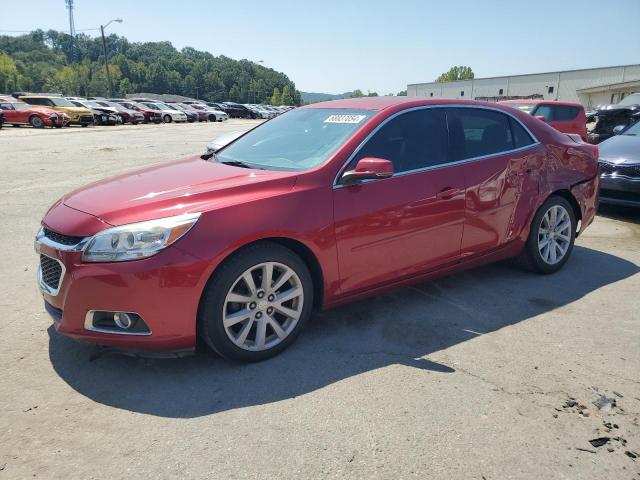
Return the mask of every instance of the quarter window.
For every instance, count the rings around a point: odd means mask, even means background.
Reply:
[[[534,141],[528,132],[523,128],[521,124],[512,118],[509,119],[512,132],[512,136],[515,148],[521,148],[525,147],[534,143]]]
[[[367,157],[376,157],[392,161],[394,166],[394,172],[398,173],[448,163],[448,135],[446,121],[445,110],[441,108],[416,110],[404,113],[392,119],[382,126],[367,142],[359,151],[349,167],[353,168],[358,160]]]

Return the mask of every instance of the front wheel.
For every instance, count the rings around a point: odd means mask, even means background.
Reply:
[[[572,206],[565,198],[555,195],[547,199],[537,212],[531,224],[531,230],[525,248],[520,257],[521,262],[530,269],[539,273],[548,274],[558,271],[567,261],[573,249],[576,229],[576,219]]]
[[[170,123],[172,122],[172,118],[169,114],[165,114],[163,117],[164,124],[165,123]]]
[[[277,354],[289,346],[296,338],[310,317],[313,303],[313,282],[306,264],[294,253],[281,245],[269,242],[250,246],[228,259],[213,275],[206,288],[202,298],[198,316],[199,334],[207,345],[224,357],[232,360],[250,362],[264,360]]]
[[[43,120],[39,117],[35,115],[34,114],[31,118],[30,116],[29,122],[33,128],[44,128],[45,125]]]

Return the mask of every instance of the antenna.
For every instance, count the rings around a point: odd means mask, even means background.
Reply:
[[[65,2],[66,6],[69,11],[69,34],[73,37],[75,37],[76,32],[75,31],[74,18],[73,16],[74,0],[65,0]]]

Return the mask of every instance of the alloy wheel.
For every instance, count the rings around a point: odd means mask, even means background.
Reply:
[[[559,263],[565,256],[570,246],[571,240],[571,233],[572,224],[570,216],[566,209],[561,205],[552,205],[542,217],[538,230],[538,250],[543,261],[551,265]]]
[[[225,298],[223,309],[223,326],[228,337],[237,347],[251,351],[263,351],[274,347],[287,338],[295,328],[302,313],[304,302],[304,293],[301,281],[295,271],[286,265],[276,262],[263,262],[248,269],[236,279]]]

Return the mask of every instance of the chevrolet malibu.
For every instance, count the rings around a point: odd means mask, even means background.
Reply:
[[[570,258],[575,238],[592,222],[598,203],[597,147],[569,137],[523,112],[496,104],[400,97],[379,97],[319,103],[296,109],[260,125],[211,153],[140,170],[91,184],[62,197],[46,213],[35,241],[40,260],[39,285],[57,332],[79,340],[131,350],[181,351],[194,349],[197,337],[222,356],[239,361],[257,361],[273,356],[290,345],[305,327],[314,309],[327,308],[426,279],[512,257],[534,272],[549,274],[558,271]]]

